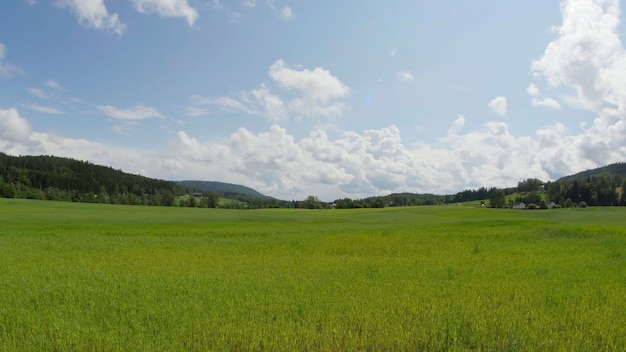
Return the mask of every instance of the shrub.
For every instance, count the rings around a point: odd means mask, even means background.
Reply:
[[[588,207],[587,203],[585,201],[581,201],[578,205],[579,208],[584,208]]]
[[[538,208],[537,204],[532,203],[528,205],[527,208],[528,209],[533,210]]]

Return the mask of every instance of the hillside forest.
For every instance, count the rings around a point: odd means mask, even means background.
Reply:
[[[266,196],[246,187],[215,182],[187,181],[178,182],[161,180],[125,173],[120,170],[73,159],[50,156],[16,156],[0,153],[0,197],[97,203],[160,206],[214,207],[251,209],[260,208],[306,208],[310,209],[333,208],[341,209],[354,208],[369,208],[445,204],[475,201],[483,201],[486,205],[494,207],[510,207],[514,204],[524,203],[531,208],[543,208],[585,206],[626,206],[626,198],[623,191],[626,187],[626,163],[619,163],[565,177],[548,183],[532,178],[518,182],[517,187],[500,189],[495,187],[464,190],[455,194],[445,195],[401,193],[358,199],[343,198],[330,202],[323,202],[313,195],[303,200],[279,200]]]

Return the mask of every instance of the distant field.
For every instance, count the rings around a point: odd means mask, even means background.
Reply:
[[[361,350],[622,351],[626,345],[626,207],[522,211],[453,206],[344,210],[234,210],[107,205],[0,199],[0,351],[178,351],[321,350],[326,351]]]

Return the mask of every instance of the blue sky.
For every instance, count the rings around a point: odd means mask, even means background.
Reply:
[[[453,193],[467,188],[513,186],[530,176],[549,181],[574,172],[626,159],[626,55],[622,41],[621,6],[618,0],[512,1],[374,1],[184,0],[13,0],[0,3],[0,151],[12,154],[48,154],[83,159],[151,177],[173,180],[196,179],[240,183],[281,199],[302,199],[311,194],[327,201],[342,197],[357,198],[399,192]]]

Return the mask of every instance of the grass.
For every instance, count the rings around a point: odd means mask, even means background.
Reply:
[[[250,211],[105,205],[0,199],[0,351],[71,351],[184,350],[191,351],[310,350],[487,350],[491,351],[542,350],[619,351],[626,344],[626,208],[602,208],[519,211],[456,206],[346,210],[258,210]]]

